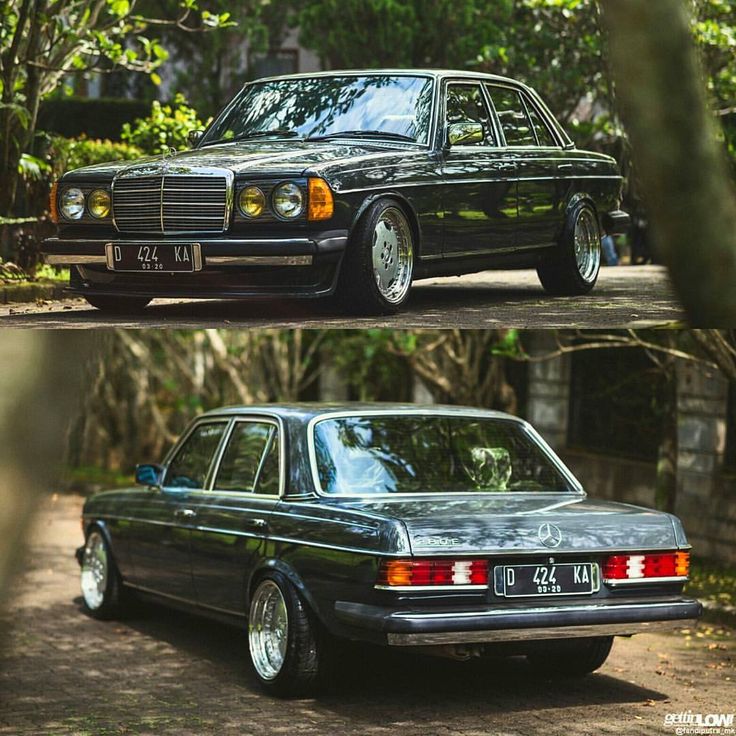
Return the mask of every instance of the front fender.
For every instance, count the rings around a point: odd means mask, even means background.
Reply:
[[[390,198],[399,201],[403,206],[413,232],[416,248],[421,251],[421,231],[419,223],[419,219],[413,206],[406,196],[396,191],[383,191],[368,195],[356,210],[350,226],[350,236],[369,207],[377,201],[381,199]]]

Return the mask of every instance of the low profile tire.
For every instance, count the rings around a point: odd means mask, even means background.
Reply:
[[[581,677],[591,673],[600,668],[605,662],[611,650],[614,637],[597,637],[588,639],[553,641],[545,644],[537,651],[527,654],[527,660],[539,673],[550,676]]]
[[[313,694],[325,685],[333,669],[333,643],[309,610],[292,584],[281,573],[273,572],[259,581],[251,598],[248,626],[249,651],[254,671],[263,688],[274,695],[289,697]]]
[[[601,259],[601,234],[596,213],[589,203],[579,203],[570,212],[566,221],[562,236],[554,254],[538,266],[537,271],[543,287],[548,293],[556,295],[581,295],[589,293],[596,283],[600,269]]]
[[[337,299],[344,310],[354,314],[392,314],[398,312],[408,299],[413,275],[415,253],[414,238],[411,226],[400,204],[395,200],[388,198],[374,203],[366,211],[353,231],[343,259],[336,294]]]
[[[87,536],[82,559],[80,579],[84,610],[92,617],[104,620],[118,617],[124,612],[126,599],[122,581],[109,546],[101,530],[97,527],[92,527]]]
[[[85,295],[84,298],[90,305],[104,312],[114,314],[133,314],[142,312],[152,299],[141,297],[126,297],[95,295]]]

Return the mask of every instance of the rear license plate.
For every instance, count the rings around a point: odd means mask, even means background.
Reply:
[[[201,247],[200,243],[180,244],[135,243],[117,245],[109,242],[106,246],[106,257],[108,269],[116,271],[133,272],[168,273],[192,272],[201,270]]]
[[[508,597],[525,597],[559,595],[580,595],[591,594],[599,589],[598,565],[591,563],[564,563],[560,564],[502,566],[494,567],[494,587],[497,595]]]

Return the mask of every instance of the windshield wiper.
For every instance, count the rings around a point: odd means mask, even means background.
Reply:
[[[323,140],[342,137],[375,137],[406,141],[416,142],[416,138],[408,135],[388,131],[376,130],[348,130],[344,131],[339,131],[322,135],[310,136],[305,139],[310,141],[319,140]]]
[[[241,134],[230,138],[223,138],[212,141],[208,141],[206,145],[235,142],[251,139],[267,137],[290,138],[302,138],[301,134],[294,130],[277,128],[277,129],[250,132]]]

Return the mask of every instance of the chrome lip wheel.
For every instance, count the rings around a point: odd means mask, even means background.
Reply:
[[[600,266],[601,256],[601,239],[595,216],[589,209],[582,209],[576,221],[574,235],[574,249],[576,262],[579,274],[583,280],[589,283],[596,277]]]
[[[81,571],[81,589],[84,600],[89,609],[96,610],[103,604],[105,592],[107,587],[108,573],[109,569],[107,552],[103,538],[99,532],[93,531],[89,536],[85,546]]]
[[[373,233],[372,254],[373,271],[377,287],[382,297],[392,304],[400,303],[405,297],[410,287],[413,270],[413,247],[411,230],[404,214],[397,207],[388,207],[381,214],[377,222]]]
[[[259,585],[255,592],[250,606],[249,627],[249,647],[252,660],[257,673],[265,680],[272,680],[279,674],[285,661],[288,638],[288,615],[284,598],[278,585],[269,579]]]

